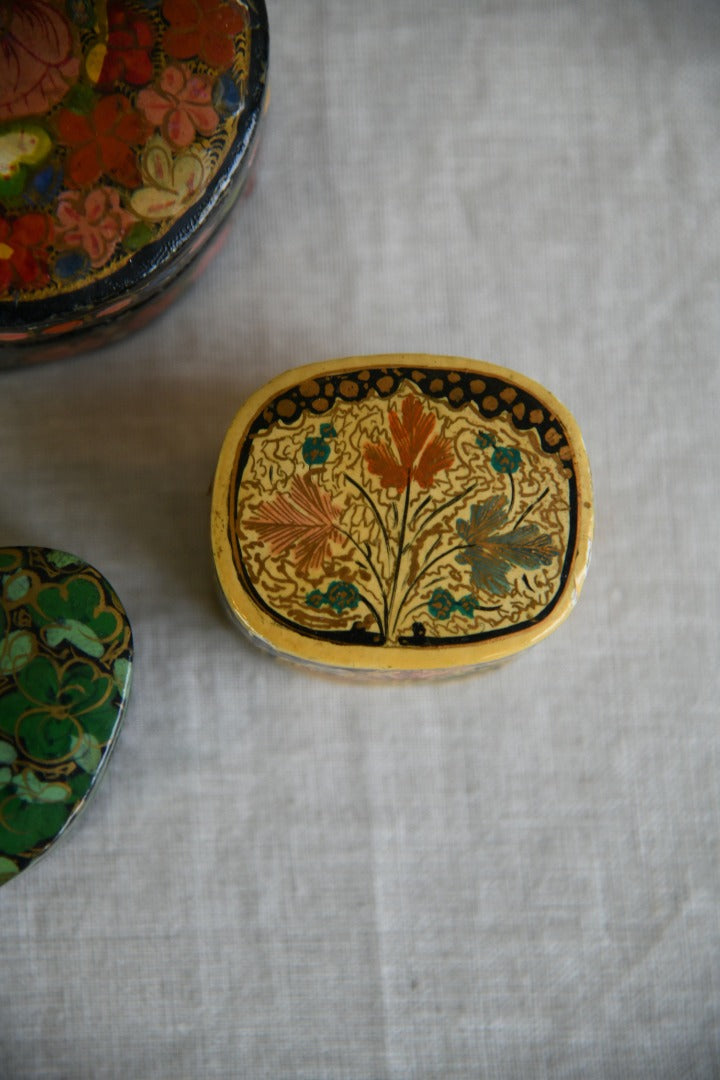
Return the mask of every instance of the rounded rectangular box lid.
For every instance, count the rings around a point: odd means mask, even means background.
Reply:
[[[227,434],[218,462],[212,504],[212,545],[218,581],[233,617],[256,642],[289,660],[359,674],[453,674],[502,659],[541,640],[569,614],[583,583],[589,558],[593,520],[590,471],[580,432],[569,412],[539,384],[504,368],[460,358],[417,355],[384,355],[331,361],[286,372],[257,392],[237,414]]]

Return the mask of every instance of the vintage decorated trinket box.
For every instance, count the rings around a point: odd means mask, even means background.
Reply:
[[[245,185],[255,153],[266,94],[268,31],[264,0],[4,0],[0,7],[0,367],[55,356],[100,343],[142,324],[170,302],[219,241],[219,227]]]
[[[571,612],[580,591],[589,561],[593,516],[590,471],[580,432],[569,412],[543,387],[505,368],[458,358],[417,355],[391,355],[353,358],[308,366],[281,375],[253,396],[234,418],[221,450],[214,483],[211,528],[215,567],[222,594],[235,621],[259,644],[290,660],[356,674],[421,675],[460,673],[502,659],[544,638]]]
[[[39,858],[66,831],[85,806],[100,777],[117,738],[130,691],[133,649],[130,625],[123,607],[104,575],[75,555],[39,547],[0,547],[0,884],[8,881]]]

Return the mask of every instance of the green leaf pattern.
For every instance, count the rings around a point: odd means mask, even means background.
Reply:
[[[132,638],[123,608],[102,575],[73,555],[39,548],[0,549],[0,827],[0,884],[9,880],[44,852],[67,826],[83,806],[117,733],[129,690],[132,660]]]

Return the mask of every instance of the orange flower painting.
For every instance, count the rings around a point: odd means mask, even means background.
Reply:
[[[416,480],[421,487],[427,489],[432,485],[437,473],[450,467],[454,461],[450,441],[439,435],[432,436],[436,423],[434,415],[426,411],[415,397],[406,397],[402,404],[402,419],[394,409],[388,412],[388,421],[398,458],[386,442],[365,443],[364,456],[369,472],[379,477],[384,488],[397,488],[398,493],[404,492],[412,480]]]

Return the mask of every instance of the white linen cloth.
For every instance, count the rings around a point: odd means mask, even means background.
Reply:
[[[707,1080],[720,1075],[719,498],[717,438],[720,322],[720,7],[712,0],[365,0],[270,0],[272,101],[256,191],[237,211],[226,248],[195,288],[152,327],[105,351],[0,376],[0,544],[33,543],[75,551],[106,573],[130,613],[136,641],[135,686],[125,727],[96,798],[72,833],[43,862],[0,891],[0,1075],[4,1078],[251,1078],[319,1080],[577,1078]],[[347,355],[415,350],[474,357],[512,367],[543,383],[571,409],[584,432],[595,482],[597,525],[592,566],[578,608],[555,635],[496,672],[447,683],[363,687],[311,675],[256,652],[228,623],[214,592],[208,537],[209,486],[225,428],[247,395],[273,375],[298,364]]]

